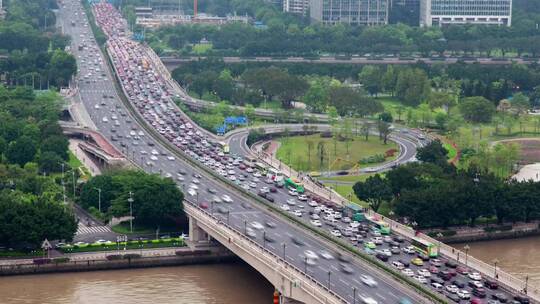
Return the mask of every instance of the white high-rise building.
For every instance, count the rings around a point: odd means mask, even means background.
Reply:
[[[283,11],[286,12],[305,15],[309,10],[309,5],[310,1],[308,0],[283,0]]]
[[[510,26],[512,13],[512,0],[421,0],[420,7],[420,26],[439,26],[453,24],[478,24],[499,25]]]
[[[310,16],[312,20],[326,24],[336,24],[341,23],[355,25],[383,25],[388,23],[389,1],[391,0],[310,0]]]

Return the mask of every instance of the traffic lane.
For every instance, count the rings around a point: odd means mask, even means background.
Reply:
[[[162,163],[162,162],[157,162],[158,166],[163,164]],[[101,130],[102,129],[106,130],[108,128],[105,127],[104,129],[102,126]],[[94,101],[97,101],[97,98],[95,98]],[[96,111],[94,111],[97,115],[98,113],[96,113]],[[101,114],[100,112],[99,115],[100,114]]]

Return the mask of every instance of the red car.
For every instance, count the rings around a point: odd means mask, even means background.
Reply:
[[[208,209],[209,206],[207,202],[200,202],[199,204],[199,208],[200,207],[203,209]]]
[[[460,266],[456,268],[456,272],[463,275],[467,275],[469,273],[469,269],[465,267]]]

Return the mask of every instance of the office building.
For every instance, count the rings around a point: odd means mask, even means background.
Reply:
[[[498,25],[511,26],[512,0],[421,0],[420,7],[420,26],[439,26],[455,24],[475,24]]]
[[[298,14],[306,15],[309,10],[309,0],[283,0],[283,11],[291,13]]]
[[[336,24],[341,23],[353,25],[383,25],[388,23],[389,0],[311,0],[310,5],[310,18],[317,22],[321,22],[325,24]]]
[[[389,13],[389,24],[394,24],[401,23],[406,24],[410,26],[419,26],[420,18],[420,0],[391,0],[390,4]]]

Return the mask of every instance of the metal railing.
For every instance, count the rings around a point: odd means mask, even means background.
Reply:
[[[184,208],[186,212],[192,216],[197,216],[197,220],[206,225],[208,229],[212,229],[216,233],[220,234],[222,238],[227,239],[261,262],[271,269],[276,269],[276,263],[284,265],[280,269],[280,274],[286,277],[291,283],[301,279],[300,287],[315,298],[329,300],[331,301],[326,303],[348,303],[344,298],[333,291],[307,273],[301,270],[294,265],[249,238],[232,226],[222,221],[217,217],[198,207],[192,202],[188,201]],[[222,229],[217,229],[221,226],[226,227],[229,231]],[[262,252],[263,255],[253,254],[257,252]],[[324,291],[327,295],[321,294],[320,290]],[[328,299],[328,295],[336,299]],[[227,242],[223,242],[226,246]]]

